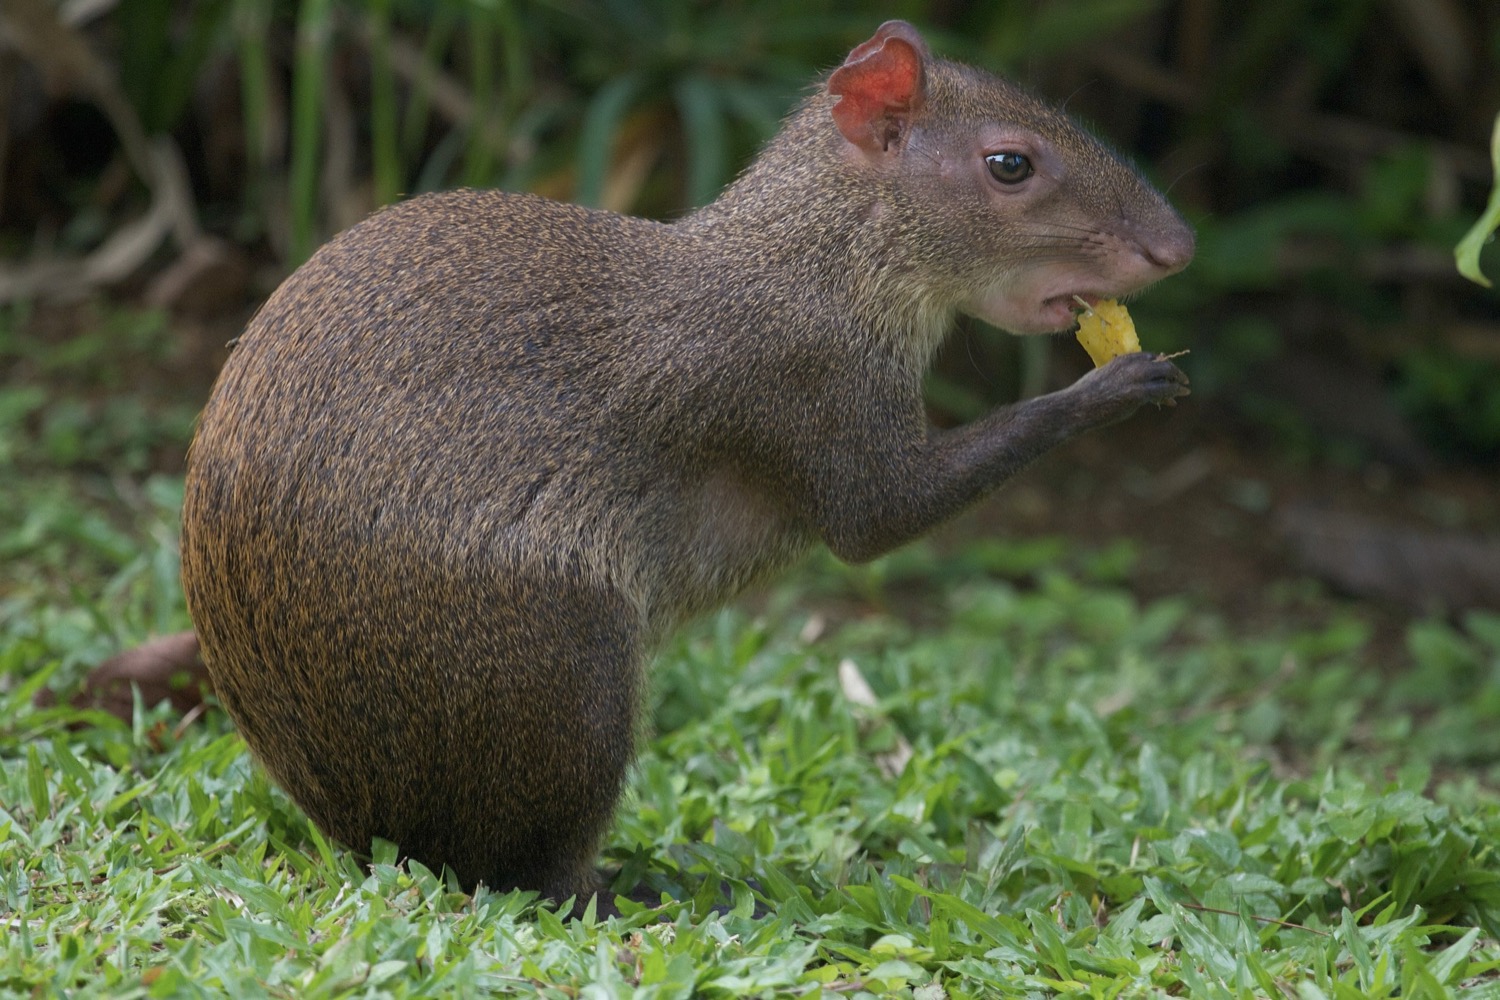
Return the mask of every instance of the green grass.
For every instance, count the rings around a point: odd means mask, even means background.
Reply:
[[[174,582],[131,558],[98,593],[78,588],[79,608],[6,595],[0,637],[6,694],[0,743],[0,866],[6,922],[0,990],[13,995],[454,995],[481,991],[547,995],[741,996],[798,994],[958,996],[1090,995],[1500,996],[1500,871],[1494,721],[1500,690],[1500,619],[1476,615],[1463,630],[1426,622],[1412,630],[1410,667],[1392,679],[1364,673],[1368,631],[1352,616],[1285,636],[1240,637],[1182,600],[1143,607],[1112,585],[1047,571],[1008,581],[983,567],[1027,563],[1024,546],[985,542],[954,565],[917,548],[868,571],[817,564],[777,590],[758,616],[725,611],[672,644],[658,670],[653,705],[659,731],[646,748],[606,852],[625,872],[684,900],[610,921],[564,921],[523,894],[460,896],[426,870],[403,871],[387,846],[368,870],[325,841],[255,767],[221,714],[178,732],[164,712],[72,730],[73,712],[31,708],[34,687],[152,624],[183,624]],[[871,609],[867,597],[920,588],[930,624],[919,627]],[[838,662],[856,661],[880,698],[874,708],[850,704],[835,678]],[[837,598],[855,612],[808,643],[807,617]],[[897,777],[881,764],[903,738],[914,754]],[[171,553],[150,516],[140,546]],[[138,609],[174,606],[159,623]]]
[[[378,844],[373,866],[326,842],[257,768],[221,712],[183,727],[163,710],[141,707],[132,725],[31,703],[40,685],[64,689],[110,651],[187,624],[176,576],[177,476],[109,469],[108,456],[136,437],[181,453],[182,421],[124,380],[102,385],[83,376],[153,337],[115,339],[49,374],[45,401],[25,394],[39,362],[12,336],[0,400],[18,400],[0,438],[0,796],[0,996],[911,996],[1500,997],[1500,615],[1414,623],[1394,656],[1359,610],[1289,586],[1283,628],[1248,633],[1187,596],[1141,605],[1129,592],[1130,546],[1090,552],[1062,540],[974,539],[955,555],[922,544],[862,569],[819,558],[765,595],[699,623],[665,649],[651,688],[653,727],[605,850],[623,885],[642,884],[677,900],[649,909],[623,902],[624,918],[567,920],[526,894],[465,896]],[[109,434],[60,448],[48,430],[69,399],[107,413],[110,401],[135,400],[140,417],[102,422]],[[837,677],[843,661],[855,663],[877,695],[873,706],[850,701]]]

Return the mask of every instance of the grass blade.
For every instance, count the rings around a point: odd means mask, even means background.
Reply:
[[[30,801],[37,820],[45,819],[51,812],[51,797],[45,770],[42,763],[35,743],[27,746],[27,785]]]
[[[390,52],[392,35],[391,0],[371,0],[368,17],[371,46],[371,98],[370,123],[372,170],[376,205],[390,204],[400,196],[403,183],[399,142],[399,126],[395,78],[391,64]]]
[[[494,54],[495,47],[494,26],[483,9],[476,9],[468,27],[470,58],[470,93],[472,100],[472,115],[469,124],[464,170],[464,183],[470,186],[479,186],[489,183],[493,174],[493,154],[489,139],[494,108]]]
[[[675,87],[676,104],[683,123],[688,155],[687,178],[687,196],[691,205],[698,206],[711,202],[725,181],[728,170],[728,144],[723,109],[713,86],[708,80],[698,76],[688,76]]]
[[[444,56],[456,25],[452,8],[446,4],[439,6],[427,28],[426,35],[422,48],[422,71],[418,74],[410,96],[402,132],[402,149],[408,163],[421,158],[429,124],[433,84],[440,74]]]
[[[639,76],[633,73],[614,78],[601,88],[590,103],[580,130],[577,167],[578,175],[575,198],[582,205],[596,206],[600,203],[615,149],[615,141],[623,121],[638,93],[641,83]]]
[[[323,117],[324,73],[332,31],[332,0],[304,0],[299,10],[296,31],[296,46],[292,87],[292,117],[290,183],[291,221],[291,263],[299,264],[310,255],[318,239],[317,228],[319,173]]]

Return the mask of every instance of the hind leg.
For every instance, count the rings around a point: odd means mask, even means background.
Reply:
[[[395,842],[400,853],[437,871],[448,865],[466,887],[537,889],[552,899],[585,898],[600,886],[593,865],[635,750],[635,719],[644,655],[636,611],[614,591],[560,571],[534,575],[488,572],[466,579],[424,577],[427,565],[393,576],[378,596],[323,587],[315,596],[286,587],[225,608],[200,600],[205,650],[224,699],[249,744],[277,780],[326,833],[359,852],[376,837]],[[258,623],[300,619],[300,629],[263,629]]]
[[[454,644],[440,662],[455,663],[446,696],[446,748],[435,765],[448,771],[443,792],[419,797],[429,805],[422,826],[431,836],[431,855],[449,864],[466,884],[480,881],[496,889],[531,888],[558,902],[575,895],[582,902],[601,886],[594,865],[634,754],[643,647],[630,606],[614,592],[574,581],[555,579],[507,588],[508,604],[489,603],[484,630],[450,634]],[[407,836],[413,857],[430,852],[420,836]],[[450,620],[482,620],[459,613]]]

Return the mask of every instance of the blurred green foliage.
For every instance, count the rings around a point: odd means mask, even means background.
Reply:
[[[1201,396],[1236,397],[1250,378],[1307,351],[1346,358],[1382,381],[1391,405],[1434,450],[1459,458],[1500,459],[1499,299],[1457,277],[1452,248],[1480,214],[1490,178],[1484,149],[1500,98],[1500,85],[1486,69],[1500,52],[1500,13],[1486,0],[1394,5],[1372,0],[1273,0],[1248,6],[1156,0],[1030,0],[1002,3],[900,0],[876,10],[840,0],[711,3],[692,0],[136,0],[111,6],[85,27],[90,44],[116,66],[121,88],[147,132],[172,135],[184,151],[205,225],[289,269],[332,233],[396,198],[455,185],[501,186],[667,219],[707,201],[744,165],[800,95],[887,16],[918,23],[937,53],[997,69],[1056,99],[1141,161],[1201,231],[1198,262],[1139,304],[1148,347],[1193,350],[1186,362]],[[981,334],[987,357],[1023,373],[1013,381],[943,375],[934,397],[959,417],[1048,382],[1046,351]],[[99,241],[133,206],[100,196],[110,185],[106,154],[99,168],[61,189],[63,246]],[[15,245],[28,216],[0,204],[0,245]],[[1476,270],[1496,251],[1475,245],[1468,256]],[[1316,441],[1328,433],[1317,425],[1298,436]]]
[[[377,0],[366,4],[331,0],[218,0],[190,5],[170,0],[142,0],[122,6],[110,25],[126,92],[151,131],[173,131],[188,118],[193,95],[224,59],[236,63],[245,148],[251,168],[266,173],[247,189],[245,210],[264,219],[278,206],[262,202],[268,184],[286,183],[296,232],[290,259],[299,260],[323,236],[319,166],[328,155],[334,90],[344,90],[361,151],[355,176],[373,179],[375,204],[453,184],[564,188],[571,199],[597,205],[633,143],[650,142],[660,177],[626,207],[664,215],[713,199],[810,83],[885,18],[904,17],[929,27],[939,49],[1005,68],[1086,44],[1164,5],[1163,0],[1086,0],[1028,5],[952,5],[938,17],[931,2],[888,3],[880,12],[838,0],[712,3],[689,0]]]
[[[139,394],[120,391],[136,371],[164,364],[176,350],[174,335],[163,312],[110,309],[92,312],[85,327],[61,340],[27,333],[27,309],[15,308],[0,314],[0,470],[30,472],[40,468],[85,468],[137,475],[153,467],[159,449],[187,440],[196,413],[193,403],[185,400],[176,405],[149,402]]]

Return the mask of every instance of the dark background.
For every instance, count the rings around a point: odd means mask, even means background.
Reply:
[[[106,500],[151,474],[179,474],[192,420],[233,337],[265,294],[322,240],[389,200],[456,185],[504,186],[668,219],[710,198],[749,158],[793,101],[888,16],[913,20],[939,54],[996,69],[1065,106],[1142,166],[1196,226],[1201,246],[1194,265],[1132,306],[1147,350],[1183,351],[1195,394],[1175,411],[1147,415],[1065,449],[939,538],[954,547],[977,531],[1126,547],[1129,580],[1145,594],[1194,589],[1249,618],[1296,613],[1299,603],[1353,595],[1387,618],[1500,604],[1500,296],[1458,276],[1452,247],[1482,211],[1492,180],[1487,144],[1500,104],[1500,6],[1488,0],[1120,0],[894,4],[625,2],[134,0],[71,7],[68,23],[49,0],[6,0],[0,11],[0,457],[7,560],[27,558],[26,511],[42,497],[23,484],[64,468]],[[975,324],[962,329],[940,358],[930,392],[935,419],[957,423],[999,402],[1071,382],[1089,362],[1069,337],[1020,341]],[[1487,273],[1500,278],[1500,255],[1488,252]]]

